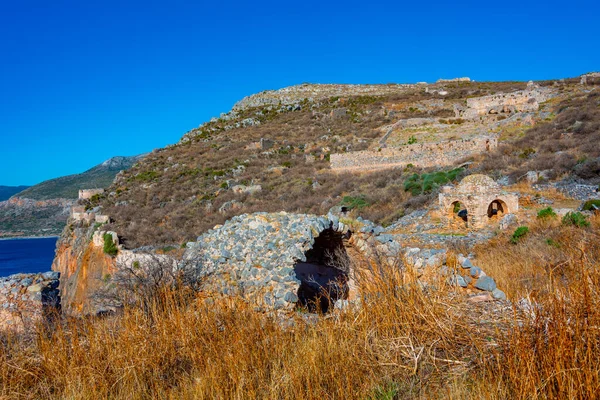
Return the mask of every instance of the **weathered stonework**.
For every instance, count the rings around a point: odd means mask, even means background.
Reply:
[[[539,104],[548,100],[554,96],[554,90],[534,86],[530,86],[527,90],[516,91],[514,92],[497,94],[467,99],[466,108],[459,106],[455,108],[456,117],[470,119],[489,114],[494,114],[537,111],[539,108]]]
[[[431,143],[418,143],[397,148],[383,148],[379,151],[363,151],[335,154],[330,155],[331,168],[335,170],[352,170],[365,171],[407,166],[409,164],[422,168],[452,165],[467,157],[492,150],[497,147],[497,138],[492,136],[481,136],[475,138],[462,140]]]
[[[489,224],[493,218],[498,217],[511,213],[516,213],[519,207],[517,195],[505,192],[501,188],[497,183],[487,176],[478,174],[465,177],[456,188],[445,186],[439,196],[439,204],[441,212],[447,219],[449,223],[459,219],[465,219],[469,228],[477,229],[482,228]],[[461,215],[455,211],[466,209],[466,215]]]
[[[37,324],[47,322],[60,311],[61,305],[59,290],[59,273],[55,272],[34,274],[16,274],[0,279],[0,330],[9,330],[20,333],[32,330]]]
[[[79,192],[79,199],[82,200],[86,200],[90,199],[95,195],[104,193],[104,189],[100,188],[95,188],[97,189],[80,189]]]

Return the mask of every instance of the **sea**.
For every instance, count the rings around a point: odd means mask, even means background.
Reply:
[[[46,238],[34,238],[12,239],[0,240],[0,278],[17,273],[34,273],[50,271],[55,252],[57,237],[48,237]]]

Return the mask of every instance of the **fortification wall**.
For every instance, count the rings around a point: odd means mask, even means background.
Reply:
[[[497,147],[497,137],[482,136],[476,138],[454,141],[448,141],[432,143],[426,143],[407,145],[400,148],[384,148],[379,151],[360,151],[347,153],[333,154],[330,157],[331,168],[335,170],[372,170],[396,167],[403,167],[409,164],[422,168],[451,165],[469,156],[491,150]]]
[[[95,195],[104,193],[104,189],[100,188],[96,188],[98,189],[83,189],[79,190],[79,199],[82,200],[89,199]]]
[[[21,333],[32,329],[36,324],[48,321],[53,316],[60,311],[61,305],[59,290],[59,272],[47,272],[36,274],[16,274],[6,277],[0,278],[0,330],[10,330]]]

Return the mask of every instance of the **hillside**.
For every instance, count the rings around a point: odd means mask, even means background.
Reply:
[[[466,163],[469,173],[486,172],[495,178],[514,183],[530,170],[544,170],[547,179],[570,179],[598,184],[598,117],[596,81],[581,86],[579,78],[535,83],[452,81],[414,85],[303,85],[253,95],[237,103],[233,110],[190,131],[175,145],[154,152],[135,166],[118,177],[101,203],[114,222],[109,228],[117,231],[128,249],[148,245],[182,244],[237,214],[259,211],[281,211],[323,214],[336,205],[354,208],[353,214],[387,226],[399,218],[432,202],[442,181],[428,181],[430,172],[444,172]],[[372,158],[388,160],[379,172],[373,173],[371,166],[359,162],[356,170],[332,169],[333,159],[357,157],[365,152]],[[499,144],[478,155],[470,151],[448,152],[457,142],[489,138]],[[452,174],[452,180],[457,181],[468,172],[463,169]],[[396,154],[413,154],[398,162]],[[506,105],[498,106],[498,98],[507,98]],[[490,107],[479,115],[486,103]]]
[[[84,188],[100,188],[109,186],[118,172],[122,170],[127,169],[145,156],[140,154],[140,156],[124,157],[114,157],[82,173],[51,179],[40,183],[18,193],[18,197],[39,200],[44,200],[60,198],[69,199],[76,199],[78,194],[78,190]]]
[[[28,186],[0,186],[0,201],[4,201],[8,199],[12,196],[30,187]]]

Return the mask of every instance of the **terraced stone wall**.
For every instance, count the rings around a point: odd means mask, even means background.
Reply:
[[[436,166],[447,166],[452,165],[467,157],[495,149],[497,145],[497,138],[490,136],[483,136],[475,138],[462,140],[431,143],[420,143],[404,146],[400,148],[384,148],[378,151],[363,151],[335,154],[330,155],[331,169],[336,170],[374,170],[405,166],[411,164],[417,167],[426,168]]]

